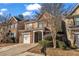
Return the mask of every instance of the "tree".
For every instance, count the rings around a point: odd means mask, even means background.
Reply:
[[[1,17],[0,17],[0,20],[2,24],[2,27],[4,27],[2,28],[2,35],[4,36],[2,38],[3,38],[2,42],[7,42],[7,37],[6,34],[8,30],[8,25],[9,25],[8,20],[10,20],[11,17],[11,14],[6,14],[6,13],[4,15],[0,15]],[[2,18],[1,18],[2,17]]]
[[[62,4],[58,3],[50,3],[46,4],[42,4],[43,8],[42,6],[42,11],[46,10],[47,11],[50,13],[49,23],[51,26],[51,31],[50,29],[51,32],[53,44],[53,47],[56,48],[56,40],[57,32],[62,31],[61,24],[61,18],[62,20],[61,15],[61,10]],[[51,15],[52,15],[52,16],[51,17]]]

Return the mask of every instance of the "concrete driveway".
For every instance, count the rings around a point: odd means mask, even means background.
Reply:
[[[17,45],[13,45],[5,47],[0,48],[0,56],[32,56],[39,55],[41,54],[30,53],[32,52],[27,52],[27,50],[28,50],[38,45],[36,44],[15,44]]]

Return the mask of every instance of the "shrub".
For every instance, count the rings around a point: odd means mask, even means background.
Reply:
[[[48,47],[52,47],[53,45],[52,38],[53,37],[49,36],[44,39],[48,41],[49,41]]]
[[[57,40],[57,47],[59,48],[66,49],[67,47],[65,43],[63,41]]]
[[[42,39],[44,40],[39,41],[39,45],[43,47],[44,46],[48,46],[49,42],[48,40]]]
[[[50,36],[49,36],[45,38],[45,40],[52,41],[52,37]]]

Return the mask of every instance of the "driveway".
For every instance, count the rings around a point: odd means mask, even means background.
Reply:
[[[23,55],[21,56],[30,55],[38,55],[40,54],[36,54],[28,52],[27,51],[27,50],[32,48],[38,45],[36,44],[15,44],[17,45],[13,45],[5,47],[0,48],[0,56],[19,56]]]

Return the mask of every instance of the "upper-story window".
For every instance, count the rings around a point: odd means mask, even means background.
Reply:
[[[11,30],[12,29],[15,27],[13,23],[11,26]]]
[[[75,17],[74,21],[75,19],[75,26],[79,26],[79,15],[78,17]]]
[[[26,29],[32,29],[32,23],[28,23],[27,25],[26,23]]]
[[[43,28],[43,22],[38,22],[38,28]]]
[[[17,28],[17,24],[12,24],[11,27],[11,29]]]

